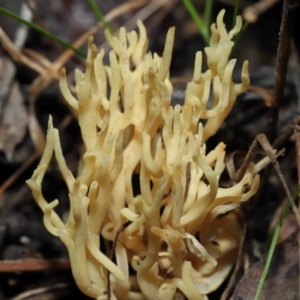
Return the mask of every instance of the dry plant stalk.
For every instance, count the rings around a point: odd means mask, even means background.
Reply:
[[[79,174],[75,178],[68,169],[63,156],[58,131],[53,127],[51,117],[49,121],[46,147],[40,163],[28,183],[32,191],[34,199],[43,211],[45,225],[50,232],[61,239],[68,249],[73,274],[79,288],[87,295],[96,299],[119,299],[175,299],[207,299],[207,294],[217,289],[225,279],[235,262],[242,231],[237,216],[239,206],[257,192],[259,181],[258,172],[266,159],[255,165],[250,164],[240,182],[229,188],[219,188],[219,178],[224,169],[225,146],[222,142],[207,154],[205,141],[216,133],[231,110],[238,95],[249,87],[248,62],[244,62],[241,75],[241,84],[232,82],[232,74],[236,59],[228,60],[233,44],[231,40],[240,30],[243,21],[238,16],[235,28],[228,33],[223,22],[224,9],[211,27],[212,33],[210,47],[205,48],[208,64],[208,70],[201,73],[202,53],[196,52],[193,80],[187,86],[184,106],[170,106],[172,87],[168,77],[174,37],[174,27],[168,31],[163,57],[146,52],[148,43],[146,31],[142,23],[138,22],[139,34],[120,28],[119,39],[106,32],[106,37],[113,50],[109,52],[110,66],[103,66],[104,50],[98,52],[90,37],[85,74],[77,69],[75,74],[77,99],[71,94],[67,85],[65,69],[61,71],[60,88],[65,99],[77,114],[85,149]],[[58,199],[48,203],[42,193],[41,185],[53,153],[69,190],[70,210],[68,221],[64,223],[54,210],[58,203]],[[118,228],[127,221],[132,222],[119,236],[115,251],[116,261],[112,261],[101,251],[100,236],[109,241],[113,241]],[[133,173],[139,173],[140,194],[134,196],[132,184]],[[110,274],[110,292],[107,291],[107,274],[108,270]],[[204,128],[199,119],[207,119]],[[212,106],[208,108],[209,97],[212,97]],[[136,274],[129,271],[130,265]]]

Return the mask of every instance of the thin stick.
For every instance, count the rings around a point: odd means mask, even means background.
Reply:
[[[0,187],[0,196],[4,193],[7,188],[11,186],[20,175],[39,157],[37,150],[36,152],[29,156],[25,162],[21,165],[21,167],[16,170],[12,175],[8,177],[5,181]]]
[[[300,186],[300,125],[298,125],[295,121],[294,128],[295,141],[296,151],[296,156],[297,168],[297,172],[298,186]],[[300,233],[299,231],[297,236],[298,242],[298,263],[299,273],[300,271]],[[300,198],[298,195],[298,211],[300,214]],[[299,297],[300,295],[300,281],[298,285],[299,291]]]
[[[283,186],[288,197],[289,202],[292,209],[295,215],[299,229],[300,227],[300,216],[291,194],[286,183],[286,182],[280,169],[280,167],[275,155],[274,150],[271,146],[267,138],[264,134],[261,134],[257,136],[257,138],[266,153],[270,158],[271,159],[275,169]]]
[[[261,0],[245,8],[243,12],[243,17],[246,21],[251,23],[255,23],[259,17],[261,15],[266,11],[272,7],[278,0]]]
[[[289,57],[290,53],[291,46],[291,42],[293,35],[294,26],[296,14],[296,10],[292,8],[293,0],[284,0],[283,4],[282,13],[282,17],[279,36],[279,42],[277,51],[276,66],[276,71],[274,95],[274,100],[271,107],[269,108],[267,118],[267,128],[266,135],[269,141],[273,142],[275,138],[279,111],[281,107],[283,101],[285,82]]]
[[[220,299],[221,300],[227,300],[230,293],[234,283],[236,279],[237,274],[240,268],[243,256],[243,251],[244,243],[246,232],[246,224],[244,224],[243,228],[243,232],[242,237],[240,241],[237,257],[237,261],[229,281]]]
[[[47,297],[44,295],[44,297],[39,295],[45,294],[48,294],[52,293],[57,290],[61,289],[65,289],[72,286],[72,284],[68,283],[59,283],[55,284],[51,284],[51,286],[41,287],[36,288],[23,292],[14,297],[9,300],[15,300],[34,299],[44,299],[45,297],[48,299],[52,299],[53,298],[49,295],[47,295]]]
[[[24,161],[22,165],[10,176],[4,181],[0,187],[0,196],[6,191],[24,171],[39,157],[39,153],[36,151],[28,157],[26,161]],[[58,129],[63,130],[73,119],[72,115],[67,115],[58,126]],[[1,200],[0,199],[0,209],[2,205]]]
[[[15,272],[29,272],[35,271],[58,270],[69,270],[70,268],[70,261],[67,259],[36,259],[28,258],[30,259],[10,260],[4,260],[0,261],[0,273]]]
[[[233,180],[234,182],[238,182],[241,180],[249,166],[252,161],[255,154],[255,151],[257,147],[258,141],[256,137],[255,139],[251,145],[243,162],[241,166],[237,171],[234,176]]]
[[[294,128],[295,141],[296,149],[296,154],[297,170],[298,184],[300,187],[300,125],[296,124],[295,123]]]
[[[118,240],[119,234],[126,229],[126,228],[133,222],[129,220],[124,223],[124,224],[119,227],[117,231],[113,242],[112,247],[109,258],[112,262],[115,251],[115,250]],[[110,300],[111,298],[111,293],[110,288],[111,290],[110,277],[110,272],[108,269],[107,276],[107,299]]]
[[[278,137],[272,144],[273,149],[277,149],[282,148],[285,143],[289,140],[291,136],[294,132],[295,126],[295,124],[300,124],[300,116],[290,122],[280,133]]]

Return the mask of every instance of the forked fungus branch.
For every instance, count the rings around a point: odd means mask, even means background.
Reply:
[[[225,145],[221,142],[211,151],[207,153],[205,142],[216,133],[231,110],[238,95],[249,87],[248,62],[244,62],[239,85],[231,80],[236,59],[228,60],[233,44],[231,40],[241,29],[241,18],[237,17],[236,27],[227,33],[223,20],[224,10],[218,15],[217,22],[211,28],[212,34],[210,46],[205,49],[209,69],[201,73],[202,52],[196,53],[193,79],[187,86],[184,105],[170,106],[172,86],[169,80],[169,73],[175,29],[171,27],[168,32],[163,57],[147,52],[148,39],[142,22],[138,22],[139,34],[120,29],[119,37],[112,36],[106,31],[106,37],[113,50],[109,52],[110,66],[103,66],[104,50],[98,52],[93,40],[89,39],[86,73],[76,70],[76,98],[71,93],[67,85],[65,68],[61,71],[60,88],[65,99],[77,114],[85,149],[78,175],[74,176],[69,170],[65,162],[60,143],[58,130],[53,127],[51,117],[48,124],[47,144],[41,160],[31,179],[27,181],[32,191],[34,199],[43,211],[45,226],[52,234],[59,237],[68,249],[73,274],[79,288],[87,295],[98,300],[107,298],[107,272],[110,272],[111,299],[174,299],[175,295],[184,299],[207,299],[207,294],[217,289],[225,279],[236,260],[237,250],[242,232],[237,216],[238,207],[256,193],[259,185],[258,171],[261,164],[251,164],[240,182],[229,188],[220,188],[219,179],[224,169]],[[70,209],[68,220],[65,224],[54,210],[59,200],[49,202],[44,198],[41,187],[44,175],[54,154],[69,191]],[[112,262],[101,250],[100,237],[113,242],[117,229],[128,220],[133,221],[119,236],[115,254],[116,259]],[[139,174],[140,192],[137,196],[133,191],[132,178],[134,173]],[[207,120],[204,127],[199,120]],[[135,272],[129,271],[130,265]]]

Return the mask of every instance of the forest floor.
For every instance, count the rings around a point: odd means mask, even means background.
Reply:
[[[25,181],[30,178],[39,161],[45,142],[48,118],[52,114],[55,127],[59,128],[63,151],[70,170],[76,175],[82,142],[77,122],[64,101],[58,86],[59,70],[66,66],[69,83],[73,80],[75,68],[85,69],[85,59],[73,54],[44,36],[1,14],[0,61],[0,299],[74,299],[87,299],[77,288],[71,273],[67,252],[60,240],[48,233],[43,224],[43,214],[37,206]],[[282,1],[277,2],[259,16],[256,22],[248,26],[238,43],[234,55],[238,60],[234,71],[239,75],[244,59],[249,60],[251,88],[239,97],[233,110],[216,136],[210,139],[207,145],[208,149],[215,147],[220,141],[225,142],[227,155],[237,150],[247,152],[256,136],[262,133],[266,134],[271,144],[275,141],[277,151],[285,147],[285,155],[278,159],[283,176],[291,193],[295,192],[299,184],[297,160],[300,156],[300,136],[297,132],[300,108],[300,69],[299,60],[300,40],[299,36],[300,18],[296,18],[295,30],[284,91],[284,95],[280,104],[278,122],[270,124],[269,118],[275,93],[276,60],[282,9]],[[136,19],[143,19],[150,40],[148,49],[161,55],[168,27],[175,26],[176,32],[170,76],[174,87],[173,104],[183,103],[185,86],[192,78],[195,53],[205,47],[204,41],[181,1],[172,0],[166,1],[127,1],[123,0],[103,1],[97,0],[98,5],[104,14],[115,15],[109,23],[114,31],[122,26],[134,30]],[[264,258],[269,246],[270,237],[282,209],[287,202],[287,196],[275,170],[272,166],[261,172],[262,180],[258,194],[242,207],[242,213],[245,226],[245,238],[233,284],[228,288],[229,278],[218,291],[210,295],[209,299],[220,299],[223,292],[228,290],[228,299],[252,299],[262,272]],[[38,0],[27,3],[35,3],[32,12],[34,22],[63,39],[71,43],[83,36],[80,48],[86,51],[87,37],[94,34],[95,44],[109,52],[109,46],[105,42],[102,28],[98,27],[96,17],[86,1]],[[290,213],[284,221],[280,236],[282,243],[276,252],[270,274],[273,284],[267,283],[261,299],[266,299],[266,295],[278,295],[277,299],[297,299],[299,278],[298,264],[297,223],[294,214]],[[65,185],[54,162],[47,173],[42,189],[48,199],[60,199],[58,214],[63,215],[68,211],[68,198]],[[222,8],[226,9],[225,21],[230,28],[234,1],[214,1],[212,21]],[[22,7],[27,1],[18,0],[10,1],[0,0],[0,5],[19,15],[23,13]],[[249,0],[241,0],[240,12],[253,3]],[[279,296],[281,290],[290,290],[290,295]],[[201,0],[197,10],[202,14],[204,8]],[[259,148],[258,157],[266,154]],[[299,17],[300,8],[295,6]],[[281,278],[274,276],[278,273],[282,274]],[[14,44],[9,49],[10,41]]]

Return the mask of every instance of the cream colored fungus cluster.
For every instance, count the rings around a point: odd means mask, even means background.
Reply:
[[[73,274],[77,284],[84,294],[96,299],[175,299],[207,299],[207,294],[217,289],[224,280],[235,262],[241,235],[241,229],[237,216],[237,208],[257,191],[259,183],[259,165],[251,164],[241,181],[229,188],[219,187],[219,178],[224,169],[225,146],[222,142],[207,154],[205,141],[217,131],[231,110],[238,95],[249,87],[248,62],[243,65],[240,85],[232,82],[232,74],[236,59],[228,60],[233,44],[231,40],[241,29],[241,19],[237,18],[236,27],[227,33],[223,21],[224,11],[220,11],[217,21],[211,28],[212,34],[210,46],[205,49],[209,69],[201,73],[202,53],[196,52],[193,80],[187,85],[184,105],[170,106],[172,87],[168,77],[174,37],[174,28],[169,29],[162,58],[147,51],[148,42],[146,32],[142,22],[138,21],[139,36],[135,31],[127,33],[124,28],[120,29],[119,37],[112,36],[106,31],[106,38],[112,49],[109,54],[110,66],[103,66],[104,50],[99,52],[89,39],[86,73],[76,70],[76,99],[71,93],[67,85],[65,68],[61,71],[60,88],[65,99],[77,114],[85,149],[78,174],[75,178],[66,165],[60,143],[58,130],[54,128],[50,117],[45,151],[39,164],[28,184],[32,190],[34,199],[43,211],[45,226],[52,234],[59,237],[68,249]],[[42,182],[53,153],[69,191],[70,211],[66,223],[53,211],[59,200],[47,202],[42,193]],[[103,246],[100,241],[113,241],[119,228],[128,220],[132,222],[119,236],[115,251],[115,261],[111,261],[101,250]],[[139,174],[140,193],[135,196],[132,184],[132,174]],[[110,275],[110,297],[107,291],[108,271]],[[204,127],[199,119],[207,120]],[[213,103],[208,105],[210,97]]]

